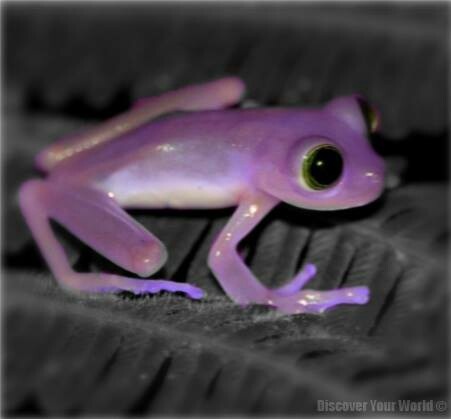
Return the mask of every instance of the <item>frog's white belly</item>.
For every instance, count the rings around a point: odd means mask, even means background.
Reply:
[[[118,173],[111,176],[99,184],[100,188],[117,201],[122,207],[137,208],[193,208],[222,208],[236,205],[243,188],[242,181],[235,179],[222,180],[214,179],[172,178],[154,178],[146,180],[139,180],[124,173]]]
[[[128,207],[155,208],[218,208],[232,206],[237,204],[242,191],[247,187],[249,173],[242,167],[248,167],[246,158],[241,154],[231,153],[220,147],[210,147],[206,149],[204,143],[194,144],[188,143],[183,147],[174,147],[169,151],[153,153],[148,152],[144,157],[130,164],[125,165],[99,179],[99,185],[105,192],[110,193],[121,206]]]

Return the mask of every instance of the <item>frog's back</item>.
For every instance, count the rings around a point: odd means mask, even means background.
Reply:
[[[267,120],[267,116],[274,114],[276,110],[231,110],[196,112],[183,112],[166,115],[139,127],[130,132],[88,150],[80,152],[64,160],[53,168],[51,172],[51,176],[70,175],[87,177],[93,172],[99,173],[114,171],[133,162],[158,156],[159,159],[169,155],[182,157],[205,156],[205,161],[216,152],[242,153],[253,146],[271,125]]]

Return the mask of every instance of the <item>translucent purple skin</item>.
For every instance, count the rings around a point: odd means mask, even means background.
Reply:
[[[377,198],[383,190],[384,165],[382,159],[374,153],[367,138],[367,126],[356,96],[338,98],[317,109],[226,109],[240,101],[244,91],[244,83],[236,78],[230,77],[199,85],[190,86],[156,97],[143,99],[129,111],[94,128],[61,140],[37,155],[37,166],[49,175],[45,180],[33,179],[22,185],[19,196],[22,212],[42,253],[58,282],[67,289],[88,292],[118,292],[126,290],[135,293],[182,292],[195,299],[203,297],[203,291],[193,285],[162,280],[129,278],[105,273],[79,273],[73,271],[61,246],[57,241],[50,227],[49,220],[54,219],[91,247],[117,265],[142,277],[146,277],[159,270],[168,257],[165,247],[156,237],[123,211],[129,208],[215,208],[237,206],[236,211],[211,248],[208,263],[220,284],[230,298],[241,305],[254,304],[268,305],[283,313],[319,313],[338,304],[365,304],[369,297],[369,290],[364,286],[323,291],[301,289],[317,273],[314,265],[308,263],[296,277],[280,288],[269,289],[259,282],[245,265],[236,251],[237,244],[281,201],[303,208],[322,210],[341,209],[363,205]],[[330,144],[340,150],[344,163],[343,174],[334,185],[323,190],[311,190],[302,178],[302,164],[307,152],[319,144]]]

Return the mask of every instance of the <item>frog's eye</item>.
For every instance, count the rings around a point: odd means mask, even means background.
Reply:
[[[362,114],[364,118],[368,133],[375,133],[379,129],[380,121],[379,115],[377,111],[364,99],[358,95],[357,101],[361,110]]]
[[[311,149],[304,155],[300,172],[300,181],[306,184],[310,189],[317,190],[325,189],[333,185],[341,176],[343,169],[343,159],[338,149],[330,145],[320,145]]]

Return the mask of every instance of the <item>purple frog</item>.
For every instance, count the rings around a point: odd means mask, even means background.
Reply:
[[[20,207],[34,238],[57,281],[66,289],[91,293],[128,291],[134,293],[182,292],[194,299],[202,298],[204,292],[194,285],[166,280],[142,279],[106,273],[80,273],[74,271],[51,229],[50,219],[57,221],[73,234],[115,264],[141,277],[147,277],[160,269],[167,259],[166,247],[155,236],[132,218],[124,209],[141,208],[170,208],[199,209],[238,206],[210,250],[208,264],[227,295],[239,305],[257,304],[268,305],[283,313],[319,313],[338,304],[365,304],[369,297],[368,287],[360,286],[324,291],[302,289],[316,273],[315,265],[308,264],[290,281],[278,288],[268,288],[256,279],[237,253],[237,244],[281,201],[302,208],[317,210],[336,210],[364,205],[377,198],[384,188],[384,161],[373,151],[367,136],[378,127],[378,116],[359,96],[339,97],[320,108],[303,109],[295,108],[230,108],[242,99],[245,83],[233,76],[215,81],[186,87],[154,97],[142,99],[132,109],[97,126],[63,139],[39,153],[36,160],[37,167],[48,174],[46,178],[29,180],[21,186],[19,194]]]

